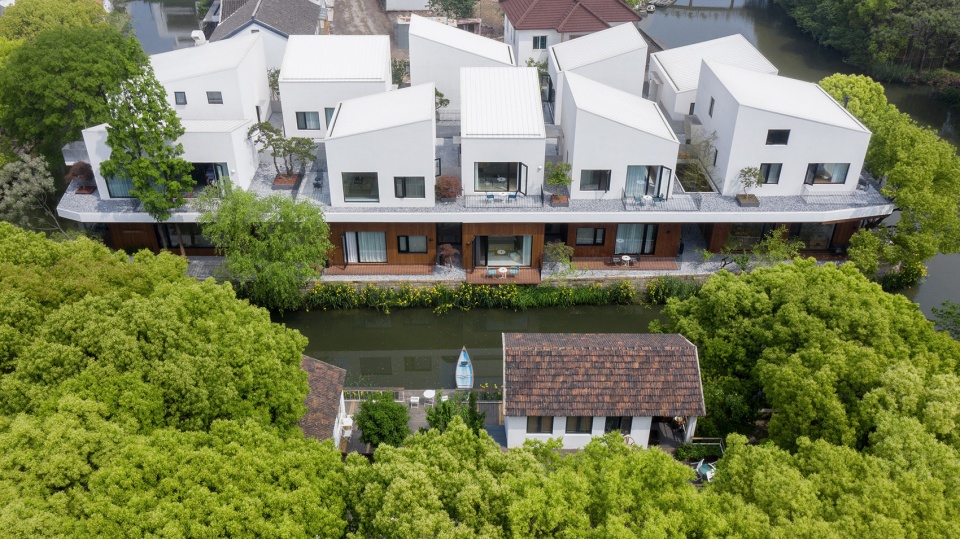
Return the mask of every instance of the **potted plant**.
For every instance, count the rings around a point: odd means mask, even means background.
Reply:
[[[248,132],[254,143],[270,151],[275,165],[276,173],[273,184],[275,188],[286,189],[294,189],[300,178],[298,171],[303,169],[307,163],[313,160],[315,146],[312,140],[302,137],[285,138],[279,128],[267,122],[259,122],[251,127]]]
[[[736,200],[741,207],[759,207],[759,198],[754,194],[747,193],[747,189],[757,189],[764,185],[765,179],[759,168],[755,167],[745,167],[738,173],[738,179],[743,187],[744,193],[736,195]]]
[[[558,207],[565,207],[569,206],[568,188],[572,181],[571,176],[571,164],[564,162],[559,162],[555,163],[547,162],[545,169],[545,184],[553,189],[553,193],[550,200],[551,206]]]
[[[460,178],[453,176],[442,176],[436,180],[435,191],[436,197],[442,202],[454,202],[461,192],[461,182]]]
[[[94,174],[90,163],[79,161],[73,164],[64,178],[68,183],[76,179],[79,183],[76,194],[91,194],[96,190],[96,186],[94,182]]]

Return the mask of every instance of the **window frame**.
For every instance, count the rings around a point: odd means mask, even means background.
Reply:
[[[715,103],[715,99],[711,96],[708,112],[708,116],[712,118],[713,116],[714,109]]]
[[[547,50],[547,35],[534,35],[533,38],[533,50]]]
[[[319,111],[299,111],[295,113],[298,130],[309,131],[319,131],[323,130],[320,120]],[[308,126],[308,116],[306,116],[311,114],[316,115],[316,125],[319,127],[313,128],[306,127]]]
[[[612,174],[612,170],[596,169],[581,169],[580,186],[579,184],[580,191],[599,192],[609,192]],[[591,181],[597,180],[597,188],[588,188],[584,186],[584,179],[587,174],[589,174]]]
[[[184,91],[175,91],[174,93],[175,101],[175,105],[180,106],[188,104],[186,94]]]
[[[554,416],[527,416],[526,434],[543,434],[552,435],[554,424]],[[536,429],[532,430],[531,427],[531,422],[534,422]]]
[[[344,203],[379,203],[381,198],[379,188],[379,175],[375,172],[342,172],[341,177],[343,192],[342,192]],[[348,189],[347,182],[367,181],[372,179],[376,185],[375,193],[377,198],[362,198],[355,196],[351,196],[348,200],[347,193]]]
[[[565,434],[592,434],[593,420],[593,416],[566,416]]]
[[[764,185],[778,185],[780,177],[782,173],[782,163],[761,163],[759,169],[764,178]],[[776,174],[771,182],[771,173],[775,168]]]
[[[784,146],[788,145],[791,132],[791,129],[768,129],[765,145],[769,145]],[[782,137],[782,142],[779,141]]]
[[[208,104],[217,105],[222,105],[224,104],[223,100],[222,91],[208,91],[206,92]]]
[[[425,235],[398,235],[397,237],[398,253],[403,254],[427,254],[429,251],[429,238]],[[420,237],[424,238],[424,250],[420,251],[415,251],[410,249],[410,237]]]
[[[395,198],[402,199],[408,198],[419,199],[426,199],[426,182],[424,177],[394,176]],[[411,196],[406,193],[411,189],[407,184],[408,180],[418,180],[422,181],[424,196]]]
[[[804,183],[807,185],[841,185],[845,184],[849,175],[850,167],[850,163],[829,163],[819,162],[817,163],[809,163],[805,174]],[[817,181],[817,173],[819,168],[825,168],[826,165],[844,165],[842,181],[835,181],[834,175],[831,175],[830,181]]]
[[[606,227],[577,227],[575,234],[575,246],[603,246],[605,242],[606,232]],[[579,230],[593,230],[592,239],[591,243],[582,243],[580,240]]]

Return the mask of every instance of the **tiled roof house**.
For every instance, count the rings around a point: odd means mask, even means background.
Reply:
[[[345,370],[322,361],[304,355],[301,361],[301,368],[307,373],[309,390],[304,402],[308,412],[299,420],[299,425],[304,435],[322,441],[333,437],[335,445],[339,446],[341,433],[340,422],[345,415],[342,394],[342,390],[346,375]]]
[[[527,439],[562,438],[565,450],[583,447],[592,437],[619,430],[640,445],[669,442],[662,437],[674,437],[676,442],[691,440],[697,418],[706,414],[696,346],[679,334],[503,334],[504,363],[504,419],[509,447],[519,446]]]
[[[287,38],[292,35],[317,35],[320,30],[320,5],[310,0],[224,0],[221,9],[221,20],[210,37],[210,41],[217,41],[245,33],[258,32],[263,33],[268,68],[279,68],[282,64]]]

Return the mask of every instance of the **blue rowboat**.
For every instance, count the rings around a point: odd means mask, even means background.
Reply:
[[[458,390],[459,389],[472,389],[474,381],[474,376],[472,364],[464,345],[460,353],[455,372],[455,377]]]

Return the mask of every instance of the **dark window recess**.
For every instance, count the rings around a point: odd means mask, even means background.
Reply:
[[[608,191],[610,186],[611,170],[581,170],[581,182],[580,189],[583,191]]]
[[[222,92],[217,91],[212,92],[206,92],[207,98],[209,104],[223,104]]]
[[[176,105],[186,105],[187,103],[187,99],[185,93],[186,92],[175,92],[175,101]]]
[[[570,416],[566,418],[566,433],[571,434],[590,434],[592,431],[592,427],[593,417],[589,416]]]
[[[768,130],[766,141],[766,145],[787,145],[789,138],[790,134],[790,130],[780,130],[774,129],[772,130]]]
[[[547,36],[533,36],[533,48],[536,50],[541,50],[546,49],[546,42]]]
[[[425,179],[422,177],[395,177],[395,194],[396,198],[425,198]]]
[[[427,236],[419,236],[398,236],[398,253],[419,254],[423,254],[428,252],[428,241]]]
[[[714,108],[715,104],[715,100],[712,96],[710,99],[710,103],[708,113],[709,117],[713,117]]]
[[[605,230],[604,228],[577,228],[576,235],[576,245],[583,246],[601,246],[604,244]]]

